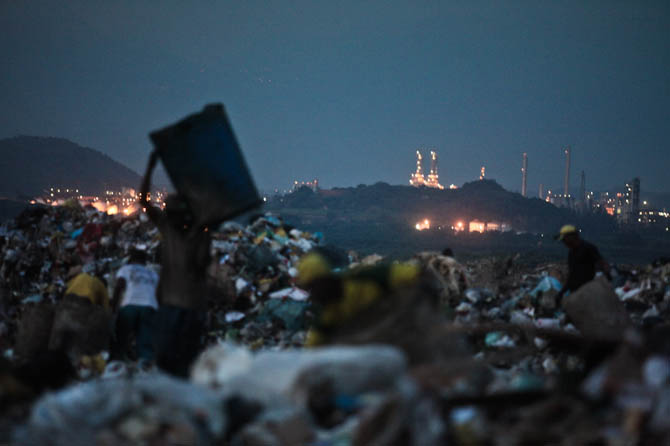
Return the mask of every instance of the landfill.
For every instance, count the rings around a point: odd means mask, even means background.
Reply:
[[[209,270],[206,348],[197,358],[187,379],[175,378],[142,361],[122,360],[111,357],[113,313],[101,307],[68,300],[63,296],[68,279],[81,267],[103,278],[111,296],[117,272],[133,249],[145,251],[151,268],[159,272],[161,237],[144,213],[108,215],[72,202],[62,206],[30,207],[17,218],[0,226],[0,442],[24,445],[116,444],[283,445],[483,445],[670,444],[670,261],[664,258],[644,266],[617,266],[610,282],[601,276],[560,301],[557,296],[566,272],[562,263],[528,266],[519,255],[485,258],[464,263],[434,251],[399,261],[347,252],[326,244],[321,234],[303,232],[271,214],[258,214],[245,225],[231,220],[213,230]],[[327,317],[333,288],[310,288],[301,281],[301,262],[312,252],[330,260],[329,282],[366,298],[352,307],[339,305],[338,317]],[[402,283],[392,280],[394,271],[418,273]],[[379,276],[389,271],[388,285]]]

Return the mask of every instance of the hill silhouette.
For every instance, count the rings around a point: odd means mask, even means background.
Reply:
[[[449,227],[459,221],[467,222],[473,220],[504,223],[516,231],[551,234],[568,221],[588,230],[615,230],[614,219],[604,215],[581,215],[567,209],[562,209],[536,198],[526,198],[517,193],[509,192],[492,180],[468,182],[461,189],[443,190],[405,186],[394,186],[384,183],[352,188],[337,188],[315,192],[305,187],[270,202],[268,208],[288,217],[293,216],[327,224],[337,221],[346,222],[381,222],[411,229],[416,222],[428,218],[436,225]]]
[[[78,188],[83,194],[101,194],[106,190],[118,190],[122,187],[138,187],[141,179],[137,173],[106,155],[93,149],[82,147],[71,141],[61,138],[24,136],[0,140],[0,197],[12,199],[25,200],[42,193],[44,189],[51,187]]]
[[[523,259],[542,261],[563,261],[565,254],[563,246],[551,238],[563,224],[572,223],[582,228],[587,239],[600,242],[606,255],[620,259],[625,258],[613,249],[625,239],[616,232],[616,223],[612,217],[601,214],[581,214],[555,206],[537,198],[526,198],[517,193],[507,191],[493,180],[473,181],[456,190],[441,190],[390,185],[383,183],[346,188],[336,188],[315,192],[305,187],[287,195],[275,197],[267,202],[266,209],[277,213],[288,223],[305,230],[322,232],[327,243],[364,253],[374,252],[396,258],[406,258],[421,250],[441,250],[449,245],[462,258],[481,255],[523,253]],[[508,232],[472,233],[455,233],[450,229],[460,221],[466,226],[472,220],[507,224],[512,230]],[[431,230],[415,231],[415,224],[425,219],[431,219]],[[650,254],[635,252],[635,261]],[[638,240],[633,243],[636,250],[644,245]],[[631,259],[630,252],[624,252]]]

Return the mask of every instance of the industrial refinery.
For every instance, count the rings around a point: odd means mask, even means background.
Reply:
[[[410,177],[410,185],[417,187],[426,186],[424,187],[434,188],[442,190],[445,187],[439,183],[438,166],[437,153],[431,149],[430,154],[431,158],[430,171],[427,177],[424,177],[422,166],[422,155],[418,149],[416,152],[417,155],[416,170]]]
[[[616,218],[618,224],[627,226],[638,225],[667,229],[670,225],[670,214],[664,208],[653,208],[645,202],[641,206],[640,193],[640,178],[634,178],[625,184],[624,192],[603,192],[598,196],[593,192],[587,192],[586,185],[586,173],[582,170],[579,175],[580,181],[578,194],[574,195],[570,192],[572,148],[568,146],[562,148],[564,159],[563,184],[559,191],[549,189],[545,190],[544,182],[539,184],[538,193],[539,198],[558,207],[571,209],[579,213],[606,213]],[[438,166],[438,159],[435,150],[430,150],[430,170],[428,175],[424,175],[423,166],[423,158],[421,150],[416,150],[416,167],[415,172],[411,174],[409,182],[411,186],[439,189],[446,189],[439,183]],[[482,232],[495,231],[508,229],[506,224],[495,222],[480,222],[476,221],[471,224],[451,228],[457,231]],[[520,192],[523,197],[528,197],[528,153],[523,151],[521,158],[521,188]],[[417,230],[426,230],[432,227],[430,221],[422,219],[416,225]],[[481,166],[479,180],[486,180],[486,166]],[[455,189],[458,187],[452,184],[448,189]]]

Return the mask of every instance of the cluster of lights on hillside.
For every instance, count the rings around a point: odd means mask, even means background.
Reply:
[[[513,229],[508,224],[497,222],[475,220],[466,222],[462,220],[456,221],[453,225],[449,226],[452,231],[457,232],[476,232],[480,233],[491,232],[505,232]],[[415,230],[420,231],[431,229],[431,220],[427,219],[422,219],[415,224]],[[437,226],[437,229],[442,229],[442,226]]]
[[[87,196],[80,194],[79,189],[73,188],[62,188],[52,187],[46,190],[43,196],[30,200],[30,204],[45,204],[53,206],[59,206],[74,201],[83,206],[91,206],[100,212],[110,215],[116,215],[121,213],[127,216],[131,215],[141,210],[145,211],[138,202],[142,195],[131,188],[125,188],[121,191],[115,191],[107,190],[104,197],[96,196]],[[149,199],[162,208],[165,206],[164,199],[164,193],[159,191],[149,195]]]

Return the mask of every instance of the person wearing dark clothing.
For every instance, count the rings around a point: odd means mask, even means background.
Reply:
[[[119,309],[116,324],[117,351],[115,355],[125,359],[131,357],[131,348],[133,337],[136,342],[136,353],[138,358],[148,361],[154,361],[154,319],[158,306],[156,298],[156,289],[159,278],[155,272],[145,266],[146,262],[146,253],[134,249],[131,253],[129,263],[118,269],[112,307],[115,311]]]
[[[568,260],[568,278],[558,294],[559,300],[567,291],[574,292],[585,284],[593,280],[598,270],[603,272],[608,276],[609,267],[596,246],[582,239],[576,227],[571,225],[565,225],[561,229],[556,238],[564,243],[569,249]]]
[[[191,364],[201,349],[201,337],[205,326],[207,297],[206,280],[206,270],[210,260],[210,247],[211,237],[207,227],[197,227],[192,224],[194,218],[186,200],[180,195],[171,195],[167,197],[164,211],[152,204],[149,198],[150,178],[158,159],[158,154],[154,151],[151,155],[141,188],[140,202],[149,217],[161,232],[161,272],[157,290],[159,308],[155,318],[155,336],[156,364],[165,371],[180,376],[186,376]]]

